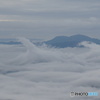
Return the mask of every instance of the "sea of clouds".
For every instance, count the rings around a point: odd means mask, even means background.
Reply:
[[[100,95],[92,97],[84,97],[86,96],[80,97],[72,97],[70,96],[70,92],[96,92],[100,93],[100,45],[99,45],[92,43],[84,42],[79,45],[84,45],[84,48],[76,48],[78,47],[72,48],[55,48],[44,45],[42,46],[37,46],[32,43],[27,39],[23,38],[19,38],[19,41],[22,42],[22,45],[0,45],[0,100],[86,100],[100,100]]]

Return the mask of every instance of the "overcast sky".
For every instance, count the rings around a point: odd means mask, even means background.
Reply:
[[[64,35],[68,36],[76,34],[81,34],[88,35],[92,37],[100,38],[100,0],[0,0],[0,38],[10,38],[21,37],[34,38],[49,39],[54,37],[58,35]]]

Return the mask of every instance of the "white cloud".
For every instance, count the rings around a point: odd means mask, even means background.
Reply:
[[[32,99],[39,100],[67,100],[65,99],[70,100],[72,99],[70,96],[70,92],[74,91],[79,92],[99,92],[100,94],[100,83],[99,79],[100,75],[100,62],[96,62],[100,59],[100,46],[93,43],[89,44],[85,42],[81,44],[87,48],[67,48],[61,49],[46,47],[38,47],[32,44],[29,40],[22,38],[20,40],[23,44],[24,45],[16,46],[0,45],[0,60],[4,64],[0,64],[0,93],[0,99],[3,100],[20,100],[24,99],[25,100],[34,100]],[[79,99],[84,100],[84,99],[93,100],[99,100],[100,96],[96,96],[98,97],[80,97],[72,98],[75,100]],[[15,57],[19,56],[17,59]]]

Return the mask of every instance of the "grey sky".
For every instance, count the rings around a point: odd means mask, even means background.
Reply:
[[[0,0],[0,38],[7,38],[19,37],[36,38],[49,39],[55,36],[60,35],[66,35],[81,34],[88,35],[90,36],[99,38],[100,36],[100,0]]]

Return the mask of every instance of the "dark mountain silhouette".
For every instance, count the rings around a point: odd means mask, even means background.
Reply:
[[[69,37],[65,36],[58,36],[48,41],[40,42],[33,42],[33,38],[32,40],[29,40],[34,43],[34,44],[39,46],[43,44],[44,43],[47,45],[54,47],[60,48],[73,47],[82,47],[84,46],[79,46],[78,44],[84,41],[87,41],[92,42],[98,44],[100,44],[100,40],[98,39],[93,38],[83,35],[73,35]],[[14,45],[23,44],[21,42],[17,41],[14,39],[1,39],[0,42],[0,44],[5,44]]]
[[[98,44],[100,44],[100,40],[99,39],[91,38],[87,36],[83,35],[74,35],[69,37],[65,36],[58,36],[52,39],[52,40],[47,41],[43,42],[48,45],[60,48],[71,47],[83,47],[78,45],[80,42],[87,41],[92,42]]]
[[[7,42],[0,42],[0,44],[4,44],[13,45],[17,45],[22,43],[20,42],[11,41]]]

